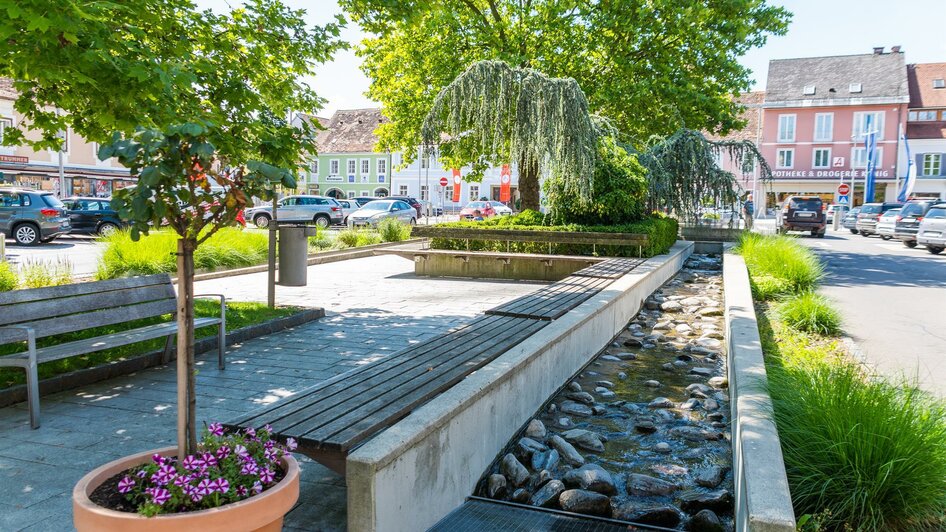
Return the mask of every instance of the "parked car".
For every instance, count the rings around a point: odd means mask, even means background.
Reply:
[[[336,202],[338,202],[342,209],[343,216],[342,223],[347,225],[347,219],[350,214],[358,210],[361,206],[353,199],[336,199]]]
[[[120,229],[127,227],[127,223],[120,219],[117,212],[110,205],[110,198],[78,197],[71,197],[64,200],[64,205],[72,227],[70,234],[95,234],[106,236]]]
[[[825,211],[826,207],[821,198],[817,196],[792,196],[785,199],[779,214],[779,222],[777,227],[780,232],[797,231],[810,232],[812,236],[823,238],[826,231],[826,216]]]
[[[502,216],[509,216],[514,214],[514,211],[505,204],[499,201],[488,201],[495,211],[497,215]]]
[[[420,202],[416,199],[412,197],[408,196],[390,196],[388,199],[404,201],[413,207],[416,211],[416,215],[418,219],[423,215],[423,207]]]
[[[826,211],[828,224],[833,223],[835,214],[838,214],[843,217],[848,209],[846,205],[833,204],[828,206]]]
[[[876,224],[876,233],[884,240],[889,240],[893,238],[897,219],[898,219],[901,208],[895,208],[887,211],[881,215]]]
[[[854,234],[858,234],[856,226],[857,217],[860,211],[860,207],[854,207],[847,212],[842,220],[841,225],[845,228],[850,230]]]
[[[359,208],[371,201],[375,201],[381,198],[365,196],[361,196],[359,197],[348,198],[356,202],[358,207]]]
[[[421,211],[424,216],[442,216],[444,213],[442,206],[436,206],[431,202],[427,200],[419,200],[418,202],[421,206]]]
[[[894,238],[902,241],[905,246],[912,248],[917,245],[916,236],[921,222],[929,209],[935,204],[940,203],[940,200],[930,199],[921,199],[919,200],[911,200],[904,204],[900,214],[900,218],[896,223]]]
[[[481,217],[486,218],[496,215],[496,211],[488,201],[475,201],[468,204],[460,210],[459,216],[460,220],[472,220],[476,215],[476,211],[480,212]]]
[[[0,188],[0,235],[13,238],[18,245],[31,246],[48,242],[61,235],[71,231],[71,223],[63,203],[51,193],[18,188]]]
[[[278,203],[277,214],[279,222],[313,223],[322,229],[334,224],[341,224],[344,217],[341,205],[335,199],[323,196],[301,195],[293,195],[281,199]],[[272,205],[263,205],[247,209],[244,214],[245,218],[253,221],[256,226],[262,228],[268,227],[269,223],[272,219]]]
[[[347,225],[352,228],[363,226],[375,227],[381,220],[388,218],[395,218],[403,222],[413,225],[416,223],[416,210],[406,202],[401,200],[396,200],[388,199],[386,200],[376,200],[368,203],[353,213],[349,215]]]
[[[946,247],[946,203],[939,203],[931,206],[920,223],[916,237],[917,244],[925,246],[930,253],[935,254],[940,254]]]
[[[856,227],[857,231],[863,236],[869,236],[877,233],[876,226],[879,219],[884,213],[892,209],[902,207],[900,203],[885,202],[883,203],[867,203],[862,206],[857,218]]]

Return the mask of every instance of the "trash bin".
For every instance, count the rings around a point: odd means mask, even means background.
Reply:
[[[278,230],[279,234],[278,243],[279,269],[278,284],[285,286],[305,286],[307,282],[307,267],[308,237],[317,235],[317,228],[313,226],[299,225],[290,225],[278,224]]]

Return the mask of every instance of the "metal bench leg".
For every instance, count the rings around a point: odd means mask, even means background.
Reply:
[[[169,363],[171,358],[171,354],[174,346],[174,339],[176,335],[172,334],[167,336],[165,345],[164,350],[162,356],[162,364],[165,365]]]
[[[35,334],[33,330],[28,330],[28,350],[29,348],[28,363],[26,367],[27,390],[29,407],[30,425],[32,429],[37,429],[40,425],[40,402],[38,370],[35,339]]]
[[[225,302],[221,302],[221,320],[218,326],[218,366],[220,370],[225,370],[226,331],[226,306]]]

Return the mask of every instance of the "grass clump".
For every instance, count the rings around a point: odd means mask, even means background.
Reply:
[[[169,230],[153,231],[136,242],[131,240],[130,235],[127,231],[120,231],[101,239],[108,244],[98,264],[97,280],[110,279],[129,276],[176,272],[176,263],[177,235]],[[199,270],[245,267],[264,263],[267,257],[268,239],[265,233],[253,231],[242,231],[236,228],[223,228],[199,246],[195,253],[195,267]]]
[[[346,229],[339,232],[336,236],[336,243],[339,247],[344,248],[356,247],[358,244],[360,231],[353,229]]]
[[[18,277],[9,262],[4,261],[0,261],[0,292],[9,291],[16,289],[19,283]]]
[[[825,297],[812,292],[806,292],[789,299],[780,305],[779,310],[781,320],[787,325],[799,331],[824,335],[837,335],[841,329],[841,317],[839,312],[833,308]]]
[[[782,235],[767,236],[749,232],[745,232],[741,238],[737,250],[744,258],[749,270],[755,296],[759,299],[768,300],[784,295],[808,291],[814,288],[823,275],[823,268],[814,253],[791,237]]]
[[[382,237],[378,233],[374,232],[360,232],[357,237],[356,246],[366,246],[381,243]]]
[[[398,242],[406,240],[410,238],[411,232],[410,226],[395,218],[387,218],[380,221],[377,228],[380,235],[380,239],[384,242]]]
[[[73,283],[73,265],[69,260],[60,258],[53,261],[31,260],[25,261],[20,267],[20,274],[23,288],[39,288],[53,286],[59,286]]]

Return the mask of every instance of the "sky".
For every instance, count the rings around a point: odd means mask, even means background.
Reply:
[[[908,63],[946,62],[946,0],[800,0],[772,0],[770,4],[785,7],[794,14],[787,35],[771,38],[763,47],[752,50],[741,59],[741,63],[753,71],[754,90],[764,90],[768,61],[772,59],[870,53],[875,46],[889,47],[900,45]],[[318,67],[316,77],[309,82],[317,93],[329,101],[319,116],[330,116],[335,110],[378,106],[364,95],[370,82],[359,68],[360,61],[351,50],[336,53],[334,60]],[[340,10],[335,0],[283,0],[290,7],[307,10],[307,20],[315,24],[329,23]],[[195,0],[199,7],[225,11],[229,5],[240,5],[240,0]],[[341,36],[355,46],[366,35],[355,25],[350,23]]]

